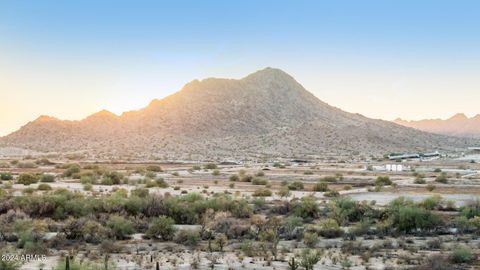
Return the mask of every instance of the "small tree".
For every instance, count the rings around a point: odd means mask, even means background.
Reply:
[[[222,253],[224,248],[227,244],[228,242],[228,239],[226,235],[222,233],[216,236],[214,241],[215,243],[219,248]]]

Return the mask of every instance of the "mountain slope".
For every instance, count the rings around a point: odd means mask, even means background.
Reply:
[[[415,121],[408,121],[397,118],[394,122],[401,125],[418,129],[423,131],[447,135],[451,136],[466,137],[480,138],[480,113],[474,117],[468,118],[465,114],[459,113],[450,118],[445,120],[439,119],[430,119]]]
[[[465,147],[468,141],[426,133],[385,121],[370,119],[360,115],[348,113],[324,103],[307,91],[289,75],[278,69],[267,68],[239,80],[210,78],[200,81],[196,80],[187,84],[179,91],[161,100],[153,100],[146,108],[125,113],[120,116],[104,111],[95,114],[80,121],[64,121],[44,116],[24,126],[19,130],[0,139],[0,145],[21,147],[42,151],[63,151],[86,150],[97,155],[117,155],[137,157],[154,155],[181,158],[229,157],[236,158],[264,155],[279,156],[293,156],[358,153],[382,154],[394,151],[416,151]]]

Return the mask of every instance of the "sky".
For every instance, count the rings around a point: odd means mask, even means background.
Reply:
[[[450,0],[354,0],[318,1],[292,0],[193,1],[179,0],[164,1],[88,0],[76,1],[56,0],[0,0],[0,136],[8,134],[41,115],[49,115],[63,119],[79,120],[104,108],[118,114],[146,106],[152,99],[164,97],[178,90],[188,81],[210,77],[240,78],[265,67],[279,68],[290,74],[317,97],[334,106],[370,117],[391,120],[400,117],[406,119],[447,118],[460,111],[471,117],[480,113],[480,1]]]

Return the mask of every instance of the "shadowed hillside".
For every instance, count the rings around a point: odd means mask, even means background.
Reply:
[[[360,153],[381,155],[388,152],[442,149],[450,149],[467,146],[468,141],[421,132],[386,121],[370,119],[358,114],[348,113],[323,102],[307,91],[289,75],[278,69],[266,68],[239,80],[210,78],[201,81],[195,80],[185,85],[180,91],[161,100],[154,100],[146,107],[140,110],[127,112],[119,116],[103,110],[80,121],[64,121],[46,116],[42,116],[0,140],[1,145],[20,147],[42,151],[66,151],[87,150],[97,154],[129,155],[138,157],[154,155],[181,158],[222,156],[227,157],[241,157],[261,155],[291,156]]]

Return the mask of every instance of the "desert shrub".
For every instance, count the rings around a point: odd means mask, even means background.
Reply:
[[[11,173],[7,172],[3,172],[1,173],[0,174],[0,180],[2,181],[6,181],[13,180],[13,175]]]
[[[256,190],[255,190],[252,195],[254,197],[268,197],[272,195],[272,191],[270,189],[264,188],[260,188]]]
[[[80,183],[85,184],[96,184],[96,180],[95,177],[88,175],[82,175],[80,178]]]
[[[166,182],[165,181],[163,178],[159,178],[155,180],[156,184],[159,188],[165,188],[169,187],[168,183]]]
[[[338,191],[334,190],[330,190],[326,192],[323,195],[326,197],[336,197],[340,196],[340,193]]]
[[[433,249],[441,249],[442,245],[442,243],[441,239],[437,238],[433,238],[433,239],[428,240],[426,243],[427,248],[432,250]]]
[[[315,232],[305,232],[304,235],[303,240],[305,245],[308,247],[312,248],[316,246],[319,241],[319,237],[317,233]]]
[[[156,176],[157,175],[156,172],[151,171],[147,171],[145,174],[145,178],[154,179]]]
[[[54,182],[55,180],[55,176],[51,174],[42,174],[40,178],[40,181],[45,183]]]
[[[239,176],[235,174],[236,175],[231,175],[229,178],[229,180],[235,182],[240,180],[240,177]]]
[[[106,229],[99,223],[95,221],[84,218],[78,219],[72,219],[67,221],[64,226],[63,231],[65,234],[67,239],[82,240],[88,243],[98,244],[102,242],[103,240],[108,239],[109,231]]]
[[[313,270],[316,263],[317,264],[318,263],[321,257],[321,253],[319,251],[315,250],[306,249],[302,251],[300,265],[301,266],[306,270]]]
[[[434,195],[423,200],[420,204],[420,205],[426,209],[431,210],[438,209],[440,208],[443,201],[442,197],[439,195]]]
[[[476,216],[480,216],[480,199],[477,199],[477,200],[469,202],[469,203],[460,209],[462,215],[468,218],[469,219],[473,218]]]
[[[334,219],[340,224],[344,224],[348,222],[356,222],[362,220],[366,218],[375,218],[377,214],[371,206],[365,203],[360,203],[353,200],[349,197],[341,197],[334,200],[328,205],[329,217]]]
[[[195,166],[192,166],[192,170],[196,171],[201,170],[201,167],[197,165],[193,165]]]
[[[436,229],[443,224],[441,218],[437,215],[426,209],[414,205],[411,201],[405,200],[402,197],[391,202],[389,207],[390,215],[393,225],[399,231],[408,233],[414,231],[418,230],[425,231],[431,231]]]
[[[38,185],[37,189],[40,190],[45,191],[52,190],[52,188],[49,184],[43,183],[42,183]]]
[[[424,184],[426,183],[425,176],[421,174],[417,174],[419,175],[416,175],[416,177],[414,181],[415,184]]]
[[[196,246],[201,239],[199,231],[195,230],[179,230],[175,235],[174,239],[172,240],[176,243],[177,243],[192,247]]]
[[[75,163],[71,163],[73,164],[66,164],[61,167],[65,169],[64,173],[63,171],[63,176],[66,177],[71,177],[75,174],[76,174],[80,173],[81,169],[80,165]]]
[[[294,216],[290,216],[283,220],[283,222],[281,228],[284,234],[286,239],[289,240],[297,237],[298,236],[294,233],[297,231],[297,228],[302,226],[303,224],[303,219],[300,217]]]
[[[257,251],[256,248],[254,241],[250,240],[245,240],[241,243],[240,248],[245,255],[251,257],[252,257],[256,256]]]
[[[436,186],[433,184],[429,183],[428,185],[427,183],[426,189],[431,192],[434,190],[435,190]]]
[[[92,191],[93,187],[93,185],[88,183],[87,183],[83,185],[83,190],[86,191]]]
[[[375,182],[375,183],[377,186],[380,185],[382,186],[387,185],[391,185],[392,183],[392,182],[388,176],[378,176]]]
[[[146,188],[136,188],[131,191],[131,195],[134,196],[141,197],[139,198],[144,198],[148,196],[149,194],[149,190]]]
[[[444,172],[441,173],[441,174],[436,177],[435,181],[441,183],[446,184],[448,181],[448,175]]]
[[[35,163],[31,162],[19,162],[17,165],[18,168],[37,168],[37,165]]]
[[[108,221],[107,225],[111,230],[116,239],[123,240],[121,239],[126,239],[130,234],[134,233],[134,227],[132,222],[125,218],[120,216],[111,216]]]
[[[302,190],[304,189],[304,185],[303,182],[299,181],[295,181],[291,183],[288,186],[289,189],[292,190]]]
[[[326,176],[324,177],[319,181],[324,182],[334,183],[337,182],[337,177],[333,176]]]
[[[21,174],[20,174],[17,180],[18,185],[19,184],[28,185],[32,184],[37,183],[39,179],[37,175],[29,173],[23,173]]]
[[[149,165],[145,168],[147,171],[154,172],[163,172],[162,168],[158,165]]]
[[[214,242],[215,244],[222,253],[224,248],[228,243],[228,238],[226,234],[220,233],[215,236]]]
[[[434,172],[439,173],[443,171],[439,168],[435,168],[437,169],[434,169]]]
[[[174,227],[175,222],[172,218],[165,216],[159,216],[161,217],[154,218],[150,224],[146,232],[146,236],[150,238],[161,239],[167,241],[172,240],[174,236],[176,230]]]
[[[117,185],[121,184],[123,179],[124,179],[124,175],[121,173],[116,171],[112,171],[110,172],[106,172],[103,176],[101,183],[103,185]]]
[[[469,225],[473,227],[478,235],[479,232],[480,234],[480,216],[478,216],[471,218],[469,221]]]
[[[339,237],[343,235],[343,231],[340,227],[336,220],[328,218],[327,219],[320,221],[319,226],[319,231],[318,231],[320,235],[326,238],[332,238]]]
[[[314,174],[313,171],[307,170],[306,172],[305,170],[303,174],[306,175],[313,175]]]
[[[204,168],[204,169],[211,170],[217,169],[219,167],[215,164],[213,163],[209,163],[205,165]]]
[[[256,178],[253,178],[252,183],[254,185],[265,185],[269,182],[266,179],[258,177],[254,177]]]
[[[241,182],[252,182],[253,178],[253,176],[251,175],[244,174],[246,175],[242,175],[240,179]]]
[[[10,168],[10,165],[6,162],[0,162],[0,168]]]
[[[469,263],[473,261],[475,257],[471,249],[465,246],[459,246],[455,247],[450,256],[450,259],[452,263]]]
[[[217,169],[216,169],[212,171],[212,175],[215,176],[219,176],[220,175],[220,171]]]
[[[328,183],[326,182],[318,182],[314,185],[313,190],[313,191],[318,192],[324,192],[328,191]]]
[[[277,194],[281,197],[283,198],[284,197],[288,197],[290,194],[290,189],[286,186],[281,186]]]
[[[299,200],[295,200],[292,204],[292,213],[296,216],[301,217],[305,219],[313,219],[318,217],[320,213],[319,205],[318,204],[315,198],[311,196],[307,196],[303,197]]]
[[[264,177],[265,175],[266,174],[262,171],[260,171],[256,173],[256,176],[259,177]]]

